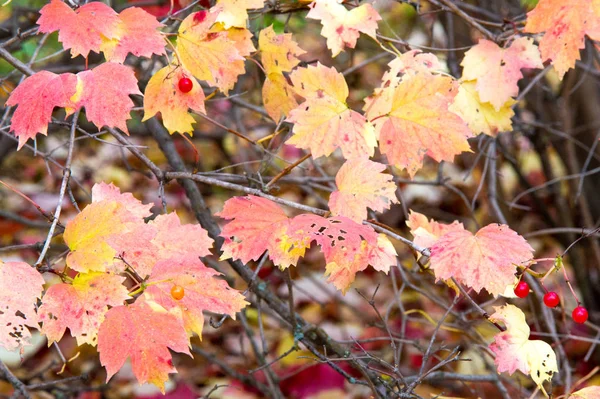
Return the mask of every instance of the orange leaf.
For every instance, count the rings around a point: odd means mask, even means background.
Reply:
[[[178,31],[177,49],[182,65],[198,79],[207,81],[210,85],[215,86],[226,93],[234,86],[238,76],[245,72],[244,57],[249,55],[254,49],[251,40],[251,35],[246,29],[232,30],[224,30],[217,25],[212,28],[220,12],[220,7],[214,7],[209,12],[201,11],[190,15],[184,19]]]
[[[376,142],[373,126],[361,114],[348,108],[346,101],[348,94],[348,88],[343,76],[333,67],[329,68],[319,64],[295,70],[291,75],[295,91],[300,95],[306,98],[306,101],[290,112],[287,122],[294,123],[293,131],[294,135],[289,139],[288,143],[304,149],[310,149],[313,157],[328,156],[337,148],[341,148],[344,157],[348,159],[356,157],[368,157],[373,155]]]
[[[126,122],[130,117],[130,113],[134,104],[128,95],[137,94],[142,94],[139,90],[134,73],[130,67],[108,61],[90,70],[77,73],[78,83],[78,91],[72,99],[77,102],[77,107],[85,107],[87,119],[100,129],[105,126],[116,127],[128,134]]]
[[[119,370],[126,360],[130,358],[134,374],[141,385],[148,382],[158,386],[164,394],[164,384],[168,379],[168,374],[176,372],[173,366],[169,349],[189,355],[189,340],[181,320],[175,315],[168,312],[159,305],[153,302],[138,299],[133,305],[120,306],[114,307],[107,312],[98,332],[98,349],[101,364],[107,369],[107,381]]]
[[[67,327],[71,330],[71,335],[75,337],[79,346],[85,343],[95,346],[97,342],[97,333],[109,306],[122,306],[124,301],[130,298],[126,287],[122,284],[126,278],[120,276],[103,273],[88,273],[78,275],[71,284],[62,283],[51,286],[46,292],[42,300],[42,304],[38,311],[42,324],[42,333],[47,336],[49,346],[54,342],[60,341]]]
[[[414,243],[422,247],[429,248],[437,241],[437,239],[447,233],[454,231],[463,231],[464,227],[462,223],[455,221],[451,224],[445,224],[437,222],[433,220],[428,220],[426,216],[417,212],[411,210],[409,214],[409,218],[406,223],[414,237]]]
[[[55,107],[73,108],[76,104],[70,99],[76,92],[77,79],[74,74],[66,73],[59,75],[46,71],[40,71],[27,78],[12,91],[6,103],[7,106],[18,106],[12,117],[11,130],[19,139],[18,150],[31,138],[35,138],[37,132],[47,136],[47,129]]]
[[[402,169],[406,169],[412,178],[422,166],[425,154],[439,162],[443,160],[452,162],[455,155],[470,149],[467,139],[473,135],[461,117],[448,110],[458,90],[457,83],[451,78],[424,73],[417,73],[412,77],[402,80],[398,86],[383,89],[376,101],[372,99],[367,105],[367,118],[373,122],[379,137],[380,150],[387,156],[389,162]]]
[[[367,206],[377,213],[389,208],[391,203],[397,202],[395,195],[396,186],[391,175],[380,173],[386,169],[385,165],[360,158],[356,158],[346,161],[339,170],[336,176],[336,183],[338,190],[332,193],[329,200],[329,206],[333,214],[347,217],[357,222],[361,222],[367,215]]]
[[[263,101],[265,109],[269,115],[274,121],[278,122],[282,116],[286,116],[289,115],[290,111],[297,107],[298,103],[294,95],[292,86],[287,81],[283,74],[279,73],[273,73],[268,75],[263,85],[262,91]]]
[[[540,0],[535,8],[527,14],[527,20],[524,32],[533,33],[544,33],[539,45],[543,61],[550,59],[560,78],[571,68],[574,67],[576,61],[580,59],[580,51],[585,45],[584,37],[587,33],[594,41],[600,39],[600,16],[594,12],[591,0],[572,0],[567,2],[559,0]]]
[[[105,39],[102,44],[101,48],[107,60],[112,62],[123,63],[128,53],[131,53],[136,56],[150,57],[154,54],[160,55],[164,54],[165,39],[157,29],[163,26],[156,18],[144,10],[137,7],[130,7],[122,11],[119,15],[120,22],[116,30],[115,38],[111,39]]]
[[[169,311],[175,309],[181,313],[185,329],[190,334],[195,333],[201,338],[204,321],[203,311],[207,311],[220,314],[226,314],[235,319],[235,315],[248,304],[239,292],[229,287],[226,281],[214,277],[221,275],[216,270],[207,267],[194,256],[177,256],[158,262],[154,268],[151,277],[148,281],[149,286],[144,294],[147,298],[155,301]],[[173,298],[170,291],[174,285],[184,288],[185,295],[179,300]]]
[[[176,132],[193,134],[193,125],[196,121],[188,112],[188,108],[205,115],[204,94],[203,89],[191,74],[180,67],[178,68],[172,65],[168,65],[160,70],[152,76],[146,87],[144,101],[144,122],[160,111],[163,123],[171,135]],[[191,79],[193,83],[192,90],[186,93],[182,92],[178,86],[180,79],[185,77]]]
[[[445,280],[453,278],[479,292],[484,289],[494,296],[504,293],[507,286],[513,283],[517,265],[527,262],[533,258],[533,250],[524,238],[505,225],[491,224],[481,229],[474,235],[469,231],[457,228],[443,235],[432,245],[430,261],[436,278]]]
[[[90,51],[100,52],[103,39],[113,39],[117,37],[118,33],[119,17],[113,9],[101,2],[92,2],[85,4],[74,11],[66,4],[59,0],[53,0],[39,11],[41,15],[37,22],[40,33],[49,33],[59,30],[58,40],[63,43],[64,49],[71,49],[72,58],[81,55],[86,58]]]

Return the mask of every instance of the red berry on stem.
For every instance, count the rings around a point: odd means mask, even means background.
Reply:
[[[525,298],[529,293],[529,285],[524,281],[520,281],[514,289],[514,292],[517,297],[521,298]]]
[[[560,302],[559,295],[555,292],[547,292],[544,296],[543,301],[544,299],[544,303],[547,307],[552,308],[557,307]]]
[[[577,306],[573,311],[572,313],[572,317],[575,322],[581,324],[585,323],[586,320],[587,322],[588,317],[588,313],[587,309],[582,306]]]
[[[191,91],[193,87],[193,83],[192,80],[186,77],[182,77],[179,81],[178,84],[179,90],[184,93],[187,93]]]

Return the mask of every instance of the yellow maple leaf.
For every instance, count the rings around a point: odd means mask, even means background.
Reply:
[[[298,104],[293,93],[293,89],[289,84],[284,76],[280,73],[273,73],[268,75],[263,85],[262,92],[263,101],[265,109],[269,115],[274,121],[278,121],[283,116],[287,116],[292,109],[296,108]]]
[[[305,53],[292,38],[292,34],[285,34],[277,35],[271,25],[261,31],[259,35],[259,49],[263,66],[267,75],[278,72],[290,72],[294,67],[298,65],[300,61],[297,57]]]
[[[144,122],[160,111],[163,123],[171,135],[176,132],[183,133],[192,133],[195,120],[188,112],[188,108],[197,112],[205,113],[204,101],[205,97],[201,86],[190,73],[179,67],[172,65],[168,65],[160,70],[152,76],[145,90],[144,103]],[[180,90],[178,85],[181,78],[187,78],[192,80],[193,84],[191,91],[185,93]]]
[[[511,119],[514,114],[512,107],[516,102],[511,98],[502,105],[498,110],[489,102],[482,102],[476,88],[476,81],[466,81],[461,83],[458,93],[449,109],[461,117],[468,125],[471,130],[476,134],[482,133],[494,137],[500,132],[507,132],[512,131],[512,123]]]
[[[222,11],[218,14],[217,22],[222,22],[226,28],[235,27],[241,27],[245,28],[248,20],[248,16],[247,9],[257,9],[262,8],[264,4],[264,0],[218,0],[217,5],[221,7]]]
[[[184,67],[188,70],[197,78],[205,81],[226,93],[234,86],[238,76],[245,71],[245,56],[250,55],[254,48],[250,39],[252,35],[245,29],[234,29],[228,30],[215,23],[220,11],[220,7],[214,7],[209,11],[200,11],[190,15],[184,19],[178,31],[177,52]]]

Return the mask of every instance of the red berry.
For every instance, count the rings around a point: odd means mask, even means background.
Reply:
[[[185,294],[185,291],[183,287],[176,285],[174,285],[171,289],[171,294],[172,298],[176,300],[182,300]]]
[[[555,292],[547,292],[544,296],[543,301],[544,299],[544,303],[547,307],[552,308],[557,307],[560,302],[559,295]]]
[[[197,12],[194,14],[193,20],[195,23],[199,23],[203,22],[206,17],[207,13],[207,11],[206,10],[202,10]]]
[[[192,80],[186,77],[182,77],[179,81],[178,84],[179,90],[184,93],[187,93],[191,91],[193,87],[193,83]]]
[[[520,281],[514,289],[514,292],[517,297],[521,298],[525,298],[529,293],[529,285],[524,281]]]
[[[587,309],[582,306],[577,306],[573,311],[572,313],[572,317],[575,322],[581,324],[585,323],[586,320],[587,322],[588,317],[588,313]]]

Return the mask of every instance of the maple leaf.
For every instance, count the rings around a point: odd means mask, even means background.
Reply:
[[[108,183],[110,184],[102,182],[94,184],[91,191],[92,195],[92,203],[104,201],[115,201],[120,203],[125,206],[130,213],[137,218],[145,218],[151,216],[150,208],[152,207],[152,204],[144,204],[130,193],[122,193],[119,188],[112,183]]]
[[[600,386],[589,386],[574,392],[570,395],[569,395],[568,399],[596,399],[600,398]]]
[[[176,67],[172,65],[168,65],[160,70],[152,76],[146,87],[144,99],[144,117],[142,121],[145,121],[153,117],[156,113],[160,112],[164,126],[172,134],[176,132],[192,134],[195,120],[188,112],[188,108],[205,115],[204,94],[203,89],[191,74],[180,67]],[[178,88],[179,80],[185,77],[192,80],[193,84],[191,91],[184,93]]]
[[[326,275],[330,276],[328,281],[345,293],[355,278],[356,273],[366,269],[370,262],[374,262],[374,267],[378,270],[387,272],[390,266],[394,265],[396,261],[396,253],[391,243],[381,240],[379,235],[370,227],[357,223],[350,219],[340,216],[328,219],[315,215],[306,214],[293,217],[287,231],[293,241],[307,243],[304,245],[310,245],[310,241],[314,240],[320,246],[326,260]]]
[[[87,119],[100,129],[104,126],[116,127],[128,134],[126,120],[130,119],[130,112],[134,105],[128,95],[137,94],[142,94],[139,90],[134,72],[130,67],[108,61],[90,70],[77,73],[78,83],[78,91],[71,99],[76,102],[77,107],[85,107]]]
[[[464,151],[471,151],[467,139],[473,135],[461,118],[448,109],[458,91],[457,83],[451,78],[424,73],[418,73],[409,79],[403,79],[397,86],[384,89],[382,95],[385,100],[367,103],[366,117],[373,122],[379,137],[380,150],[386,155],[389,161],[399,168],[406,169],[412,178],[421,167],[425,153],[437,161],[453,161],[454,156]]]
[[[516,102],[511,98],[497,110],[491,103],[481,101],[480,97],[476,89],[476,81],[466,81],[461,83],[458,93],[455,98],[453,103],[448,109],[457,114],[466,122],[471,130],[477,134],[482,133],[494,137],[500,132],[507,132],[512,131],[512,121],[511,119],[514,114],[512,107]]]
[[[588,0],[572,0],[568,2],[557,0],[540,0],[534,9],[527,14],[527,20],[524,30],[528,33],[544,33],[539,46],[543,61],[550,59],[561,80],[568,70],[575,66],[575,62],[580,59],[580,50],[585,47],[585,38],[586,34],[594,40],[600,39],[600,16],[594,13],[592,3]]]
[[[55,107],[74,107],[74,102],[70,99],[76,92],[77,79],[74,74],[68,73],[57,75],[48,71],[40,71],[27,78],[14,89],[6,102],[6,106],[18,106],[11,120],[11,130],[19,140],[18,149],[22,148],[28,139],[36,137],[37,132],[47,136],[47,129],[52,117],[52,113]]]
[[[414,75],[419,72],[424,73],[428,73],[443,69],[439,60],[433,53],[422,53],[421,50],[410,50],[398,56],[388,63],[389,70],[385,72],[382,78],[382,87],[396,86],[405,75]]]
[[[254,50],[251,40],[252,35],[245,29],[235,30],[224,30],[216,24],[211,30],[220,12],[220,7],[214,7],[208,12],[202,11],[190,15],[184,19],[178,31],[177,50],[183,66],[193,74],[196,78],[207,81],[210,85],[217,87],[226,94],[234,85],[237,80],[237,76],[245,72],[244,59]]]
[[[59,30],[58,39],[65,49],[71,49],[72,58],[81,55],[86,58],[91,50],[99,53],[104,38],[109,40],[117,37],[120,18],[112,8],[101,2],[90,2],[73,11],[68,5],[59,0],[53,0],[39,11],[41,15],[37,22],[40,33],[50,33]]]
[[[367,206],[377,213],[389,208],[391,203],[397,202],[395,195],[396,185],[393,181],[393,175],[379,173],[386,169],[385,165],[362,158],[355,158],[345,162],[339,170],[336,176],[336,184],[338,189],[331,194],[329,201],[329,207],[333,215],[339,215],[347,217],[360,223],[367,215]]]
[[[280,73],[271,73],[266,78],[262,88],[262,94],[264,106],[268,114],[274,121],[278,122],[282,116],[286,116],[289,115],[290,111],[299,106],[294,95],[294,89],[287,81],[285,77]]]
[[[421,247],[430,248],[437,240],[440,237],[447,233],[454,231],[463,231],[464,227],[462,223],[455,221],[451,224],[445,224],[430,220],[425,215],[411,210],[409,213],[409,218],[406,223],[414,237],[413,242]]]
[[[217,0],[217,7],[222,7],[216,21],[223,23],[225,28],[236,27],[246,27],[248,19],[247,9],[258,9],[264,7],[264,0]]]
[[[555,353],[547,342],[536,340],[529,340],[530,330],[526,322],[524,313],[514,305],[508,304],[501,307],[494,307],[495,311],[489,318],[491,322],[503,322],[506,326],[506,331],[497,334],[494,338],[494,342],[489,346],[491,351],[496,355],[495,361],[498,371],[511,374],[518,370],[526,374],[530,374],[534,381],[547,397],[546,391],[542,385],[543,381],[551,380],[553,373],[558,372]]]
[[[38,316],[36,312],[37,299],[41,297],[44,283],[44,279],[36,269],[23,262],[5,262],[0,261],[0,346],[9,351],[14,350],[28,344],[31,336],[27,326],[38,329]]]
[[[85,343],[96,346],[98,329],[103,320],[109,306],[121,306],[125,300],[129,299],[128,290],[123,284],[125,277],[103,273],[77,274],[72,284],[59,283],[52,286],[47,290],[42,300],[42,304],[38,311],[39,318],[43,325],[41,330],[47,337],[49,346],[54,342],[60,341],[67,327],[71,330],[71,335],[75,337],[79,346]]]
[[[117,236],[136,229],[141,225],[145,225],[140,215],[144,215],[144,206],[146,210],[145,216],[149,216],[149,209],[152,205],[143,205],[130,194],[120,194],[114,186],[102,184],[95,186],[92,190],[92,203],[67,224],[63,236],[65,242],[71,251],[67,256],[67,265],[76,271],[83,272],[98,271],[102,272],[106,271],[121,272],[122,266],[114,261],[118,254],[116,250],[109,245],[108,240],[111,235]]]
[[[532,259],[534,251],[524,238],[505,225],[491,224],[479,230],[475,235],[466,230],[457,228],[441,236],[431,247],[431,253],[430,262],[436,278],[445,280],[453,278],[480,292],[482,288],[487,290],[491,294],[496,296],[505,292],[506,287],[514,281],[515,266]]]
[[[373,126],[361,114],[348,108],[346,101],[349,94],[348,87],[342,74],[333,67],[329,68],[319,63],[317,65],[297,69],[290,75],[295,91],[307,100],[289,113],[287,121],[294,124],[293,131],[294,135],[287,142],[298,147],[311,150],[313,157],[328,156],[337,148],[341,148],[344,157],[348,159],[356,157],[368,157],[373,155],[376,144],[376,139]]]
[[[165,41],[162,35],[157,29],[163,26],[156,18],[141,8],[135,7],[130,7],[122,11],[119,15],[119,24],[112,39],[104,39],[100,48],[108,61],[123,63],[128,53],[131,53],[136,56],[150,57],[154,54],[161,55],[165,54]]]
[[[125,260],[136,272],[140,277],[144,278],[152,273],[155,263],[179,255],[197,258],[203,256],[209,255],[213,242],[208,236],[207,232],[198,225],[181,225],[178,215],[174,212],[166,215],[160,215],[147,224],[141,223],[136,225],[129,231],[106,237],[107,242],[117,253],[122,255]]]
[[[335,57],[346,47],[354,48],[361,32],[371,37],[376,40],[377,21],[382,20],[377,11],[369,4],[364,4],[351,10],[348,10],[336,0],[316,0],[309,5],[310,10],[306,17],[308,18],[320,20],[323,27],[321,33],[327,40],[327,46],[332,52],[332,56]]]
[[[509,48],[505,49],[500,48],[497,44],[489,40],[481,39],[478,44],[467,51],[461,64],[463,68],[462,79],[466,81],[475,80],[477,91],[482,102],[490,102],[498,112],[510,98],[517,96],[519,89],[517,83],[522,77],[521,68],[543,68],[538,48],[530,38],[522,37],[513,41]]]
[[[259,34],[259,49],[261,56],[261,61],[267,75],[275,73],[289,72],[301,62],[297,57],[306,53],[293,39],[291,34],[284,34],[276,35],[272,25],[261,30]]]
[[[172,258],[158,262],[153,269],[152,275],[148,282],[148,287],[144,293],[147,298],[155,301],[169,311],[176,309],[181,313],[185,329],[190,333],[195,333],[201,338],[204,321],[203,311],[208,311],[220,314],[227,314],[235,320],[235,315],[248,304],[237,290],[230,289],[225,280],[214,278],[221,275],[216,271],[207,267],[195,257],[176,256]],[[171,294],[171,290],[174,285],[182,287],[185,293],[183,298],[179,300],[174,299]]]
[[[158,386],[164,394],[164,384],[168,379],[168,374],[176,372],[173,366],[169,349],[190,355],[188,346],[189,340],[181,320],[174,314],[168,312],[162,307],[154,302],[144,301],[141,297],[132,305],[119,306],[111,308],[105,315],[105,319],[98,330],[98,349],[101,364],[107,369],[107,381],[119,370],[126,360],[130,358],[134,374],[140,384],[148,382]]]
[[[222,260],[231,258],[238,259],[245,263],[252,260],[256,261],[267,250],[272,261],[282,269],[296,264],[299,257],[304,255],[304,251],[310,244],[306,242],[306,237],[294,240],[288,236],[287,231],[290,220],[284,212],[278,205],[271,201],[260,197],[250,195],[243,197],[235,197],[226,201],[223,210],[215,215],[225,219],[232,220],[222,229],[221,236],[226,239],[222,247]]]

